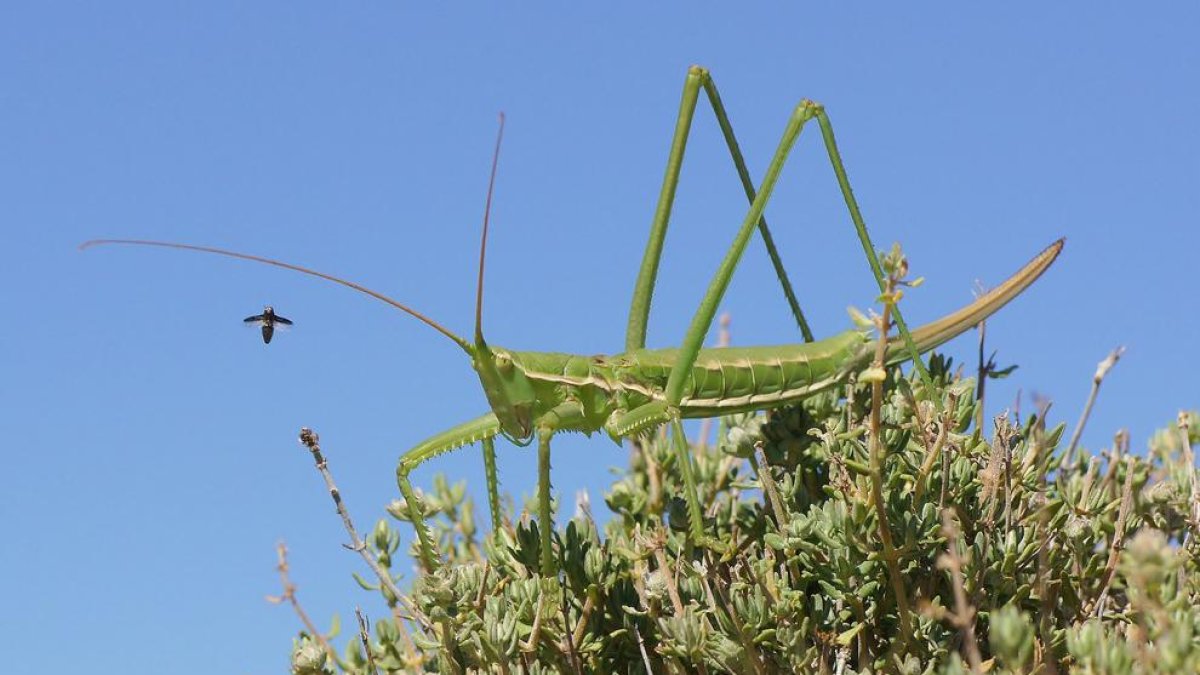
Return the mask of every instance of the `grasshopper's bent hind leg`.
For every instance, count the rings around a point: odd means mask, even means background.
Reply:
[[[417,534],[421,560],[427,571],[435,571],[441,564],[430,532],[425,523],[423,508],[408,478],[410,473],[427,460],[458,448],[480,441],[484,443],[486,477],[488,484],[490,506],[494,522],[498,517],[498,490],[492,440],[500,431],[500,426],[495,414],[489,413],[430,438],[415,447],[400,458],[397,468],[397,483],[406,502],[408,513]],[[489,463],[489,449],[491,458]]]
[[[886,284],[879,259],[866,227],[865,221],[851,187],[836,141],[831,123],[822,105],[813,104],[813,116],[819,124],[824,145],[841,192],[864,253],[881,293],[886,290]],[[896,326],[907,348],[914,365],[926,385],[930,385],[929,375],[898,306],[892,305],[891,312]]]
[[[685,465],[681,467],[689,494],[686,495],[691,534],[702,543],[707,539],[702,535],[702,509],[694,482],[690,479],[690,458],[680,419],[681,415],[679,408],[687,394],[685,390],[692,378],[692,370],[704,339],[712,323],[719,304],[750,238],[760,220],[788,157],[805,124],[815,116],[820,107],[809,101],[802,101],[794,110],[765,175],[761,188],[754,200],[733,242],[717,270],[686,333],[669,376],[665,392],[665,414],[671,422],[675,448]]]
[[[753,208],[757,195],[726,112],[710,73],[702,67],[692,65],[687,76],[663,183],[635,288],[630,310],[625,349],[631,351],[645,347],[649,311],[668,223],[677,187],[681,167],[700,89],[704,90],[719,124],[746,194]],[[806,108],[806,119],[816,119],[820,127],[823,141],[832,168],[869,265],[882,293],[885,285],[881,266],[850,184],[835,138],[831,122],[822,106],[805,100],[797,109]],[[785,295],[806,342],[811,342],[813,337],[797,301],[763,215],[760,209],[756,222]],[[893,313],[897,327],[919,372],[927,380],[927,372],[918,355],[902,314],[894,308]]]
[[[752,205],[757,194],[727,114],[710,73],[702,67],[693,66],[688,70],[664,179],[639,273],[630,310],[625,349],[629,351],[645,347],[648,318],[660,260],[683,159],[700,90],[703,89],[714,112],[748,200]],[[760,214],[756,223],[788,303],[806,342],[811,342],[813,337],[794,293],[765,218]]]

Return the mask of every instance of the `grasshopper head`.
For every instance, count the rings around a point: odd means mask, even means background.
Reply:
[[[536,397],[533,386],[520,364],[515,361],[511,353],[502,349],[493,349],[480,341],[472,348],[472,365],[477,372],[492,410],[499,420],[503,434],[511,441],[519,445],[527,444],[534,432],[533,425],[534,405]]]

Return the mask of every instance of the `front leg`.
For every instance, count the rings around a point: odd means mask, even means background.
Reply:
[[[431,534],[425,524],[423,510],[408,478],[412,470],[432,458],[461,447],[480,441],[485,442],[485,464],[489,494],[489,502],[493,511],[493,519],[497,518],[496,509],[498,488],[494,461],[486,462],[491,446],[491,440],[500,433],[500,423],[492,412],[427,439],[402,456],[397,467],[397,480],[399,488],[406,501],[408,512],[417,534],[422,564],[428,572],[434,572],[440,565],[440,557],[436,553]]]

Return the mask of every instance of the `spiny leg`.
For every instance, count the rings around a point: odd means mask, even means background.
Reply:
[[[688,513],[689,534],[698,545],[703,545],[707,539],[705,535],[703,517],[703,510],[692,464],[691,453],[679,414],[674,414],[671,418],[671,427],[672,443],[676,458],[683,478],[685,493],[685,502]]]
[[[651,227],[651,231],[640,269],[631,306],[625,347],[627,351],[643,348],[645,344],[649,312],[669,219],[675,195],[682,163],[700,89],[704,90],[713,110],[749,201],[753,204],[756,192],[728,116],[709,72],[701,67],[692,65],[687,75],[663,184]],[[788,303],[806,342],[811,342],[813,337],[796,298],[764,216],[760,215],[756,222]]]
[[[584,411],[578,402],[568,401],[558,405],[538,418],[536,424],[538,443],[538,510],[540,549],[540,565],[542,577],[556,577],[558,569],[553,553],[552,542],[554,527],[551,500],[551,479],[550,444],[552,436],[558,431],[585,428]]]
[[[747,195],[753,204],[756,194],[726,112],[710,74],[703,67],[691,66],[687,76],[663,184],[635,289],[627,330],[626,351],[644,347],[650,307],[664,240],[700,87],[704,89],[716,116]],[[808,101],[811,115],[817,118],[830,161],[870,267],[882,292],[885,285],[880,264],[852,190],[835,139],[832,126],[822,106]],[[765,220],[760,213],[758,224],[782,287],[806,341],[813,339],[788,280]],[[922,378],[928,382],[928,373],[917,353],[902,313],[895,312],[896,325]]]
[[[729,149],[749,204],[752,205],[757,195],[755,187],[738,144],[730,121],[710,73],[705,69],[699,68],[704,74],[703,82],[705,90]],[[814,341],[814,337],[801,309],[766,221],[765,215],[759,215],[758,227],[773,267],[790,308],[806,343]]]
[[[410,521],[412,522],[418,538],[421,560],[427,572],[436,571],[440,565],[440,557],[435,554],[431,536],[424,521],[423,509],[408,479],[410,468],[405,468],[403,466],[397,470],[397,481],[401,494],[405,499]]]
[[[550,442],[553,432],[546,430],[538,434],[538,510],[540,545],[540,564],[542,576],[546,578],[554,577],[557,573],[557,567],[554,560],[552,548],[552,539],[553,525],[551,509],[550,454]]]
[[[760,191],[753,200],[751,207],[733,243],[717,271],[690,325],[669,377],[665,393],[668,414],[672,421],[673,433],[681,437],[674,442],[678,452],[686,454],[686,442],[682,437],[682,426],[678,422],[678,407],[682,401],[685,387],[704,339],[710,327],[719,304],[756,225],[760,222],[764,210],[788,155],[805,123],[813,118],[817,119],[832,167],[869,264],[881,290],[886,288],[880,264],[852,190],[835,140],[831,124],[822,106],[807,100],[801,102],[795,109],[766,174]],[[705,541],[699,499],[693,485],[687,494],[691,535],[699,541]],[[896,323],[922,377],[928,381],[928,375],[902,317],[896,312]]]
[[[498,503],[494,456],[494,448],[491,454],[494,461],[487,463],[488,447],[492,447],[492,440],[500,431],[500,425],[495,415],[488,413],[423,441],[400,458],[397,468],[397,483],[406,503],[409,516],[417,533],[421,560],[428,572],[434,572],[440,565],[440,558],[437,554],[431,533],[425,523],[423,510],[408,478],[411,472],[426,461],[452,450],[480,441],[485,442],[485,464],[490,498],[493,504],[493,520],[497,519]]]
[[[619,437],[637,437],[648,433],[664,424],[670,424],[672,439],[672,448],[683,479],[685,502],[688,514],[688,530],[693,541],[703,543],[707,540],[703,527],[703,514],[690,451],[678,409],[661,400],[657,400],[616,415],[610,420],[609,431]]]
[[[840,154],[838,150],[832,126],[827,114],[821,105],[813,103],[814,115],[820,127],[823,141],[833,170],[867,260],[881,293],[885,292],[886,284],[879,259],[866,227],[865,221],[855,198]],[[893,304],[891,311],[894,322],[907,348],[913,363],[923,381],[928,388],[932,386],[930,377],[898,306]],[[937,407],[941,407],[940,398],[934,397]]]
[[[496,459],[493,437],[483,438],[481,443],[485,470],[485,479],[487,484],[489,509],[493,533],[499,532],[502,525]]]
[[[714,276],[688,329],[668,379],[665,394],[668,415],[671,420],[675,446],[680,457],[686,483],[690,474],[690,457],[683,432],[678,409],[684,397],[685,389],[704,339],[711,325],[720,302],[748,242],[760,220],[788,156],[806,122],[813,118],[819,107],[806,99],[797,106],[790,118],[758,192],[732,244]],[[685,497],[688,503],[690,533],[697,542],[707,542],[703,528],[701,504],[693,480]]]

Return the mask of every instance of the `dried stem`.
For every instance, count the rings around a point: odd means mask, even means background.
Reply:
[[[788,511],[779,495],[776,483],[771,475],[767,459],[760,443],[756,443],[750,461],[762,487],[767,496],[776,521],[776,528],[781,531],[789,521]]]
[[[563,598],[564,602],[559,604],[562,616],[564,629],[564,639],[566,643],[566,649],[573,672],[577,675],[582,675],[583,672],[581,660],[578,652],[575,647],[576,643],[570,628],[570,619],[567,610],[564,593]]]
[[[535,607],[535,614],[529,638],[526,642],[520,643],[519,648],[525,652],[535,652],[541,635],[541,625],[544,608],[544,601],[546,593],[545,588],[543,584],[539,584],[539,592],[537,601]],[[546,578],[542,581],[548,581]]]
[[[653,672],[650,659],[645,646],[644,640],[636,624],[634,624],[633,627],[638,646],[647,675],[653,675]]]
[[[1133,481],[1136,467],[1135,462],[1131,459],[1126,461],[1126,474],[1118,516],[1112,541],[1109,550],[1109,557],[1103,573],[1101,585],[1097,596],[1081,613],[1085,616],[1094,612],[1099,616],[1102,612],[1107,599],[1109,587],[1114,576],[1124,544],[1124,539],[1129,515],[1132,508],[1133,496]]]
[[[1057,675],[1058,670],[1052,645],[1055,613],[1057,604],[1055,595],[1060,587],[1057,581],[1047,580],[1052,576],[1051,565],[1051,552],[1054,536],[1050,527],[1051,514],[1047,506],[1047,474],[1039,469],[1036,490],[1031,504],[1037,517],[1037,527],[1035,536],[1039,539],[1035,582],[1041,610],[1037,618],[1038,625],[1035,639],[1034,662],[1035,672],[1041,672],[1047,675]],[[1051,404],[1047,399],[1035,400],[1036,420],[1031,430],[1032,448],[1027,454],[1027,458],[1041,458],[1046,445],[1045,431],[1046,417]]]
[[[1091,390],[1080,418],[1070,440],[1063,465],[1068,468],[1073,466],[1075,450],[1094,404],[1101,384],[1104,378],[1120,359],[1125,350],[1122,345],[1115,349],[1103,360],[1099,363],[1094,375]]]
[[[869,450],[872,499],[875,508],[883,551],[893,591],[896,598],[901,644],[906,643],[911,633],[911,620],[906,588],[902,579],[888,521],[882,487],[883,451],[881,436],[881,420],[884,371],[884,362],[891,311],[896,297],[896,275],[890,275],[884,295],[883,315],[879,319],[879,338],[876,349],[873,369],[877,371],[872,382],[872,402],[870,420]]]
[[[949,509],[942,510],[943,532],[947,539],[947,552],[938,558],[938,567],[950,571],[955,603],[955,612],[946,614],[952,624],[961,631],[963,645],[972,673],[982,673],[982,660],[974,631],[975,617],[975,609],[969,605],[964,586],[962,570],[964,562],[958,551],[960,533]]]
[[[756,675],[765,675],[760,654],[753,641],[753,636],[749,633],[726,593],[726,588],[721,584],[718,588],[724,609],[732,624],[744,652],[744,660],[748,662]],[[709,583],[709,575],[701,574],[700,579],[704,587],[709,608],[715,617],[719,611],[716,599],[716,594],[713,590],[713,585]]]
[[[977,326],[979,334],[978,341],[978,359],[976,393],[976,399],[977,405],[975,419],[976,430],[982,430],[984,425],[985,383],[993,365],[991,359],[985,359],[986,321],[981,321]],[[982,284],[976,281],[976,297],[984,295],[986,291]]]
[[[360,607],[356,606],[355,612],[359,628],[359,636],[370,673],[378,673],[378,668],[375,664],[373,654],[371,650],[368,624],[368,620],[364,615]]]
[[[1008,423],[1007,416],[1003,416],[1004,423],[996,429],[996,441],[1001,444],[1003,453],[1004,487],[1005,494],[1004,501],[1004,524],[1006,533],[1013,529],[1012,512],[1012,501],[1013,497],[1012,482],[1012,461],[1013,439],[1018,430]]]
[[[320,644],[334,664],[338,664],[338,658],[336,652],[323,634],[317,629],[300,604],[296,596],[296,585],[290,580],[287,556],[287,548],[285,542],[278,542],[277,547],[277,556],[278,560],[277,569],[281,578],[283,593],[279,596],[267,596],[267,600],[274,604],[280,604],[288,602],[302,622],[308,634]]]
[[[1190,484],[1190,512],[1191,524],[1194,531],[1200,532],[1200,474],[1197,470],[1190,440],[1189,428],[1190,422],[1188,412],[1180,411],[1177,417],[1177,425],[1181,446],[1182,456],[1189,470]]]
[[[403,604],[417,618],[423,614],[396,585],[389,572],[379,563],[378,559],[369,549],[355,528],[330,471],[326,459],[321,451],[318,434],[310,428],[302,427],[299,436],[300,442],[312,453],[316,467],[324,481],[344,526],[351,538],[351,544],[342,546],[359,553],[381,583],[396,601]],[[395,623],[406,645],[410,660],[419,667],[423,660],[420,656],[413,643],[403,620],[397,617]]]
[[[932,472],[935,462],[942,457],[950,426],[947,413],[939,416],[937,437],[929,449],[917,475],[917,483],[914,489],[913,504],[920,504],[927,486],[929,476]]]
[[[588,622],[594,609],[597,597],[597,592],[593,589],[589,589],[583,606],[581,610],[579,619],[572,634],[572,639],[574,644],[581,644],[584,638]]]
[[[370,551],[354,526],[329,469],[327,461],[321,451],[318,434],[305,426],[300,432],[299,438],[301,443],[307,447],[312,454],[317,468],[322,476],[339,515],[351,539],[351,544],[344,547],[359,553],[387,590],[400,601],[405,601],[406,597],[395,584],[389,572],[382,567],[378,560]]]
[[[666,541],[665,533],[659,532],[655,536],[647,538],[647,545],[652,549],[660,574],[664,575],[667,589],[673,608],[675,617],[683,616],[685,609],[677,588],[675,577],[665,553],[664,548]]]

